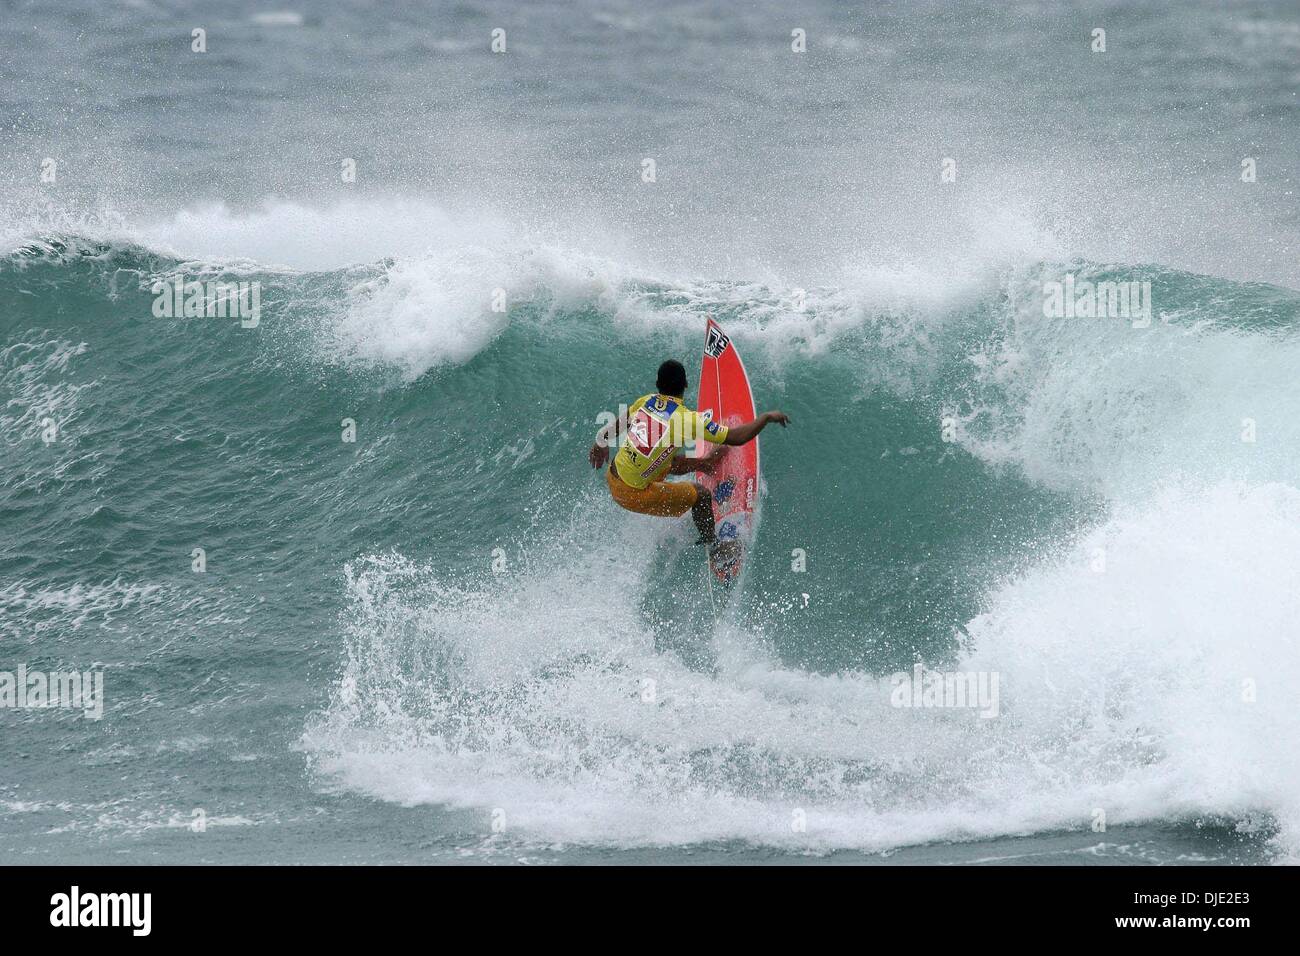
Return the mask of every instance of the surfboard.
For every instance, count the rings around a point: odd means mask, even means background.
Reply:
[[[756,528],[759,497],[759,443],[757,439],[743,446],[724,446],[712,473],[697,472],[695,480],[712,492],[717,541],[709,550],[709,569],[719,581],[729,584],[738,578]],[[729,427],[752,420],[755,416],[755,406],[748,375],[735,345],[716,322],[708,318],[702,367],[699,382],[698,410],[702,415]],[[696,457],[703,457],[713,446],[701,440],[696,447]]]

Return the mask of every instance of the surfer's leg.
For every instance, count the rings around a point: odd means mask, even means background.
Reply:
[[[701,496],[698,486],[685,482],[654,482],[642,489],[634,489],[622,482],[611,471],[607,473],[607,483],[614,501],[627,510],[642,514],[665,517],[679,517],[694,507]],[[708,497],[709,493],[705,491],[702,496]]]
[[[697,493],[696,500],[691,509],[692,518],[703,542],[711,544],[716,538],[714,515],[712,504],[712,493],[701,484],[695,483],[694,487]]]

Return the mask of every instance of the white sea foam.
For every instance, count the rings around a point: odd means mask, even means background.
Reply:
[[[50,636],[73,632],[90,622],[100,629],[113,630],[115,618],[129,618],[130,613],[144,607],[158,605],[163,599],[163,589],[159,585],[134,583],[116,579],[109,582],[90,584],[77,583],[64,587],[51,587],[36,581],[13,581],[0,588],[0,634],[19,646],[38,643]]]
[[[330,358],[362,365],[396,367],[412,380],[435,366],[467,363],[509,325],[511,309],[524,300],[551,312],[562,306],[610,301],[614,294],[613,265],[563,249],[513,243],[494,247],[462,246],[428,252],[421,256],[399,260],[349,289],[345,300],[326,312],[331,317],[319,341],[319,351]]]
[[[670,654],[656,653],[637,606],[637,532],[604,542],[583,556],[479,584],[447,585],[435,572],[396,558],[368,561],[354,570],[349,630],[353,651],[335,701],[303,741],[326,782],[404,804],[441,803],[503,814],[508,831],[523,839],[635,846],[736,839],[788,848],[881,850],[914,843],[1090,827],[1100,809],[1109,824],[1220,818],[1279,828],[1278,848],[1293,853],[1300,830],[1300,762],[1285,744],[1300,732],[1286,689],[1296,680],[1293,621],[1300,617],[1300,572],[1291,557],[1300,543],[1300,493],[1283,486],[1220,485],[1197,492],[1174,492],[1118,514],[1090,536],[1008,581],[969,628],[977,649],[961,666],[1001,673],[1002,716],[988,721],[967,712],[891,708],[889,682],[853,673],[823,676],[783,668],[744,632],[718,632],[716,673],[692,672]],[[1098,546],[1108,551],[1105,573],[1091,570]]]
[[[219,203],[184,209],[169,218],[145,224],[135,230],[135,238],[145,246],[189,259],[252,259],[269,266],[285,266],[304,271],[323,271],[376,262],[387,258],[417,256],[428,250],[470,244],[492,245],[513,235],[509,226],[489,212],[477,209],[472,217],[454,215],[437,205],[414,198],[395,197],[382,199],[348,200],[323,206],[272,199],[253,209],[236,210]]]

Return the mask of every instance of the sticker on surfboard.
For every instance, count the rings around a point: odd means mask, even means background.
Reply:
[[[729,339],[710,318],[706,336],[706,341],[704,353],[706,357],[717,358],[721,356],[729,344]]]
[[[724,446],[711,473],[697,472],[696,480],[712,493],[717,542],[709,550],[709,569],[719,581],[729,584],[739,576],[754,533],[757,517],[759,477],[759,441],[755,440],[743,446]],[[755,418],[755,406],[748,376],[736,347],[717,323],[708,319],[697,406],[713,428],[720,426],[732,427]],[[697,457],[714,449],[712,443],[699,442],[696,449]]]

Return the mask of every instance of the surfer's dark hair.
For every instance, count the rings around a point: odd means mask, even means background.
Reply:
[[[656,386],[659,393],[667,395],[680,397],[684,394],[687,384],[686,373],[682,364],[675,360],[667,360],[660,365],[657,374]]]

